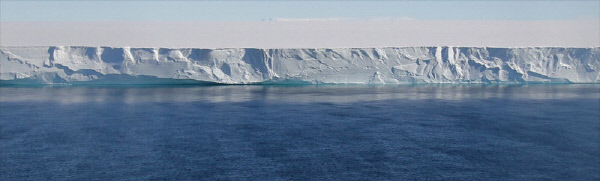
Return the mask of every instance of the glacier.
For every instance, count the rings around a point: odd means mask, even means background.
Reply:
[[[482,47],[451,47],[447,46],[429,47],[342,48],[287,48],[283,49],[231,48],[202,49],[198,48],[152,48],[71,46],[15,47],[0,47],[0,84],[82,84],[89,83],[112,84],[175,84],[184,83],[251,84],[403,84],[426,83],[600,83],[600,47],[582,48],[556,47],[534,47],[512,48]]]

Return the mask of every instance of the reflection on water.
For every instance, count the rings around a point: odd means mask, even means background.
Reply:
[[[108,101],[112,102],[121,101],[131,104],[149,102],[185,102],[204,101],[217,103],[222,102],[240,102],[258,100],[306,103],[307,102],[351,102],[405,99],[415,100],[432,99],[452,100],[497,98],[514,99],[555,99],[578,98],[600,98],[600,84],[576,84],[572,85],[416,85],[372,86],[362,85],[308,86],[259,86],[255,85],[239,86],[229,86],[155,87],[36,87],[0,87],[0,102],[37,101],[50,101],[59,102],[64,104]]]
[[[244,86],[108,87],[0,87],[0,180],[171,180],[524,180],[600,180],[600,85],[457,85],[337,86]]]

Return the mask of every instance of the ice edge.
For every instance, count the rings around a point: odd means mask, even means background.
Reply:
[[[600,47],[581,48],[561,47],[530,47],[512,48],[490,47],[456,47],[448,46],[424,47],[335,48],[289,48],[275,49],[253,48],[217,48],[213,49],[185,48],[155,48],[64,46],[2,46],[0,50],[0,84],[136,84],[314,84],[412,84],[435,83],[490,83],[509,84],[532,83],[600,83]]]

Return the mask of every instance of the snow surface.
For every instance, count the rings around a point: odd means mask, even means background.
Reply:
[[[7,83],[84,83],[88,82],[107,83],[175,83],[170,81],[180,80],[232,84],[269,83],[296,83],[373,84],[432,83],[513,83],[536,82],[582,83],[600,83],[600,47],[592,48],[562,48],[558,47],[524,48],[454,47],[400,47],[378,48],[299,48],[277,49],[233,48],[209,49],[187,48],[146,48],[112,47],[51,46],[47,47],[0,47],[0,79]]]
[[[287,21],[211,22],[0,22],[0,46],[99,46],[122,47],[151,47],[174,48],[190,47],[197,48],[347,48],[449,46],[474,47],[600,47],[600,20],[564,21],[438,21],[404,20],[313,20],[309,20]]]

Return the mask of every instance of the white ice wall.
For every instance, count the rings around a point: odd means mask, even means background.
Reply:
[[[60,83],[108,79],[107,75],[151,76],[159,78],[178,79],[188,79],[221,83],[236,84],[287,81],[314,83],[357,83],[361,84],[406,83],[503,83],[548,82],[600,83],[600,48],[560,48],[556,47],[532,48],[441,47],[363,48],[326,48],[310,49],[306,48],[276,49],[231,48],[225,49],[167,48],[89,47],[61,46],[57,47],[0,47],[0,80],[32,80],[42,83]]]

